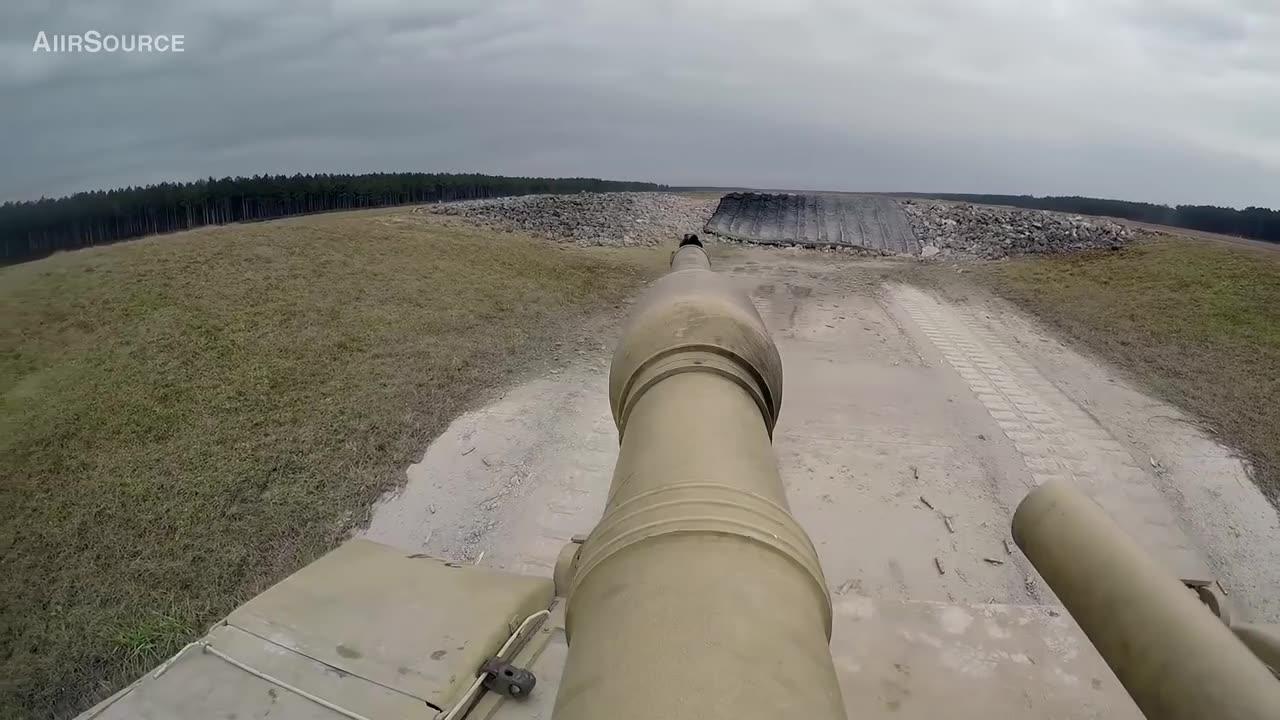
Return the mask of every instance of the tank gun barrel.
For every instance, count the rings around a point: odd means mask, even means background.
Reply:
[[[602,520],[556,575],[568,584],[566,622],[569,651],[553,715],[559,720],[595,719],[844,718],[845,712],[828,645],[832,620],[830,596],[812,542],[790,514],[770,439],[781,407],[782,367],[778,352],[751,300],[711,267],[705,249],[695,236],[687,236],[672,256],[671,270],[638,301],[614,355],[610,375],[610,401],[621,447]]]

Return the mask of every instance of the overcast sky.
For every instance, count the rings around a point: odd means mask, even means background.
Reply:
[[[579,0],[0,0],[0,201],[175,179],[282,172],[412,170],[641,179],[669,183],[808,189],[951,191],[1088,195],[1140,200],[1280,207],[1280,3],[1275,0]],[[50,54],[31,51],[39,33],[182,33],[184,54]]]

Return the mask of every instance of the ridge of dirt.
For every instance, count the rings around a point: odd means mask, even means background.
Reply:
[[[653,246],[673,242],[686,233],[701,234],[716,205],[715,198],[656,192],[620,192],[616,193],[582,193],[571,195],[533,195],[466,201],[421,207],[416,211],[445,216],[458,217],[479,225],[510,232],[519,232],[584,246]]]
[[[1109,219],[1043,211],[988,206],[957,202],[909,199],[898,201],[923,247],[922,256],[992,259],[1021,255],[1074,252],[1088,250],[1118,250],[1145,232]]]

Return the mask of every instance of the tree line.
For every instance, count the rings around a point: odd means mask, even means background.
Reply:
[[[1087,215],[1112,217],[1280,243],[1280,211],[1251,206],[1244,209],[1203,205],[1180,205],[1172,207],[1166,205],[1075,196],[1042,196],[1024,195],[902,193],[908,196],[1037,209]]]
[[[56,198],[0,204],[0,262],[10,263],[42,257],[53,252],[211,225],[262,220],[318,212],[530,194],[662,190],[666,187],[652,183],[613,181],[590,178],[544,178],[438,173],[375,173],[367,174],[262,175],[171,183],[87,192]]]

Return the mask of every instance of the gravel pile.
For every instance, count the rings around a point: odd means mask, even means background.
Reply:
[[[516,231],[587,246],[648,246],[674,243],[685,233],[700,233],[717,205],[718,199],[695,198],[668,193],[620,193],[581,193],[573,195],[535,195],[448,203],[429,207],[428,212],[465,218],[482,225],[508,231]]]
[[[992,259],[1031,253],[1053,253],[1085,250],[1116,249],[1133,240],[1133,229],[1110,220],[1032,210],[1009,209],[967,204],[922,200],[904,200],[901,205],[921,245],[923,257],[946,256]]]

